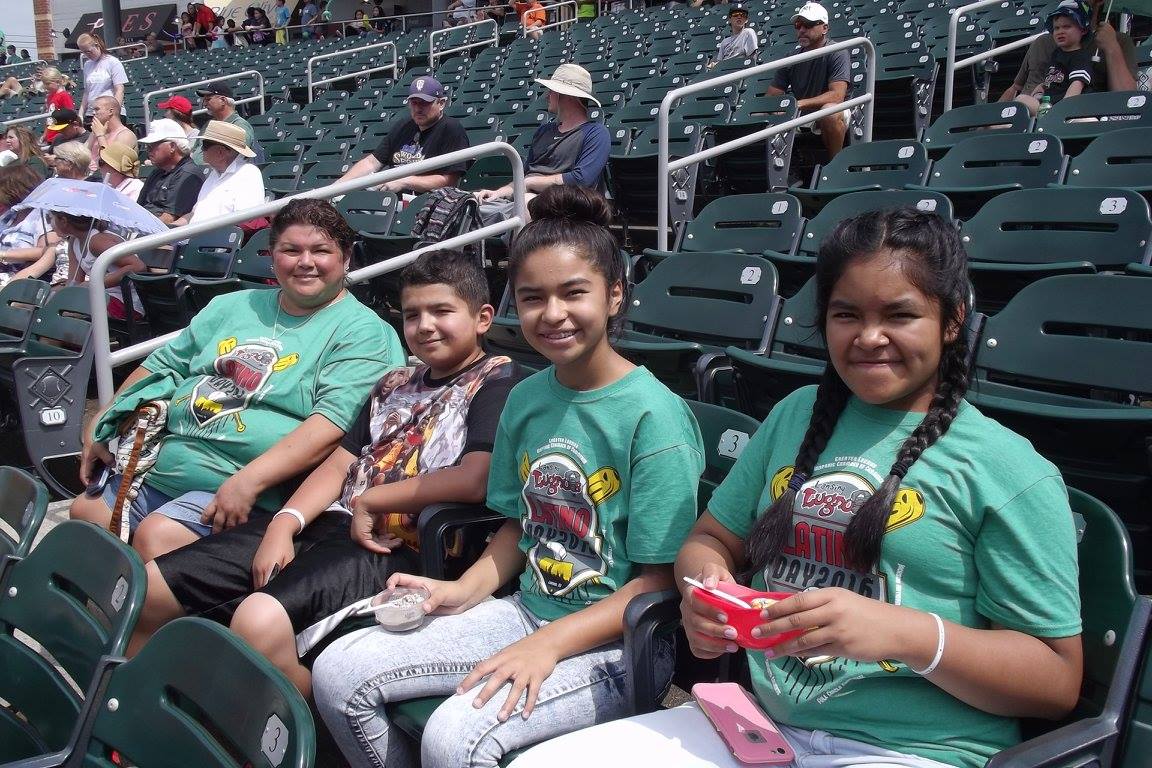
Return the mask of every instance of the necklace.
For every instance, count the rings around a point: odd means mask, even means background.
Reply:
[[[273,329],[272,339],[277,340],[286,332],[290,330],[299,330],[309,323],[311,319],[328,307],[332,306],[341,301],[345,295],[342,291],[341,295],[334,300],[318,308],[312,312],[298,325],[281,325],[282,307],[282,300],[281,292],[278,292],[276,302],[277,311]]]

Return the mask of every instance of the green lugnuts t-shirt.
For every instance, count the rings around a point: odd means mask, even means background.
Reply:
[[[871,406],[852,397],[808,481],[797,495],[792,534],[781,557],[753,580],[753,588],[794,593],[809,588],[839,586],[873,598],[939,614],[944,620],[983,629],[993,623],[1045,639],[1078,635],[1081,629],[1074,524],[1060,472],[1020,437],[963,402],[950,429],[911,466],[894,503],[878,567],[871,573],[854,572],[843,561],[843,535],[853,510],[869,497],[887,474],[902,443],[924,415]],[[1021,740],[1017,721],[972,708],[897,662],[863,663],[840,658],[804,660],[791,657],[767,660],[761,652],[749,652],[754,687],[762,707],[777,721],[799,728],[814,729],[955,765],[982,767],[991,755]],[[755,519],[784,491],[812,411],[816,387],[806,387],[792,394],[774,408],[711,499],[708,509],[720,523],[745,541]],[[988,664],[1014,663],[989,657]]]
[[[639,573],[640,564],[670,564],[695,521],[697,484],[704,467],[700,430],[685,403],[641,366],[605,388],[580,392],[560,385],[551,367],[521,382],[510,393],[500,421],[492,456],[487,503],[494,510],[521,521],[523,532],[520,545],[528,560],[519,584],[525,607],[542,620],[555,620],[607,597]]]
[[[314,414],[320,414],[344,431],[351,425],[376,381],[389,369],[405,364],[405,355],[394,330],[350,294],[311,315],[302,318],[277,311],[279,290],[259,289],[226,294],[213,300],[176,339],[152,353],[142,364],[149,372],[170,372],[177,383],[170,404],[167,432],[156,464],[147,475],[146,483],[173,497],[195,489],[210,492]],[[283,490],[275,487],[259,497],[256,505],[267,510],[278,509],[285,499]]]

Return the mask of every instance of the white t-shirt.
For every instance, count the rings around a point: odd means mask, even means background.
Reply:
[[[258,167],[250,163],[242,156],[236,158],[223,174],[213,169],[202,185],[197,202],[190,217],[190,223],[212,219],[263,204],[265,200],[265,191],[263,179]]]
[[[34,247],[47,232],[45,217],[39,210],[31,210],[19,223],[12,223],[19,214],[12,210],[0,217],[0,257],[8,250]],[[0,264],[0,273],[16,272],[27,266],[31,262],[15,262],[8,264]]]
[[[143,180],[136,178],[127,177],[117,186],[113,188],[120,192],[134,201],[137,201],[139,192],[143,185]]]
[[[114,96],[114,85],[125,85],[129,81],[121,61],[110,54],[106,54],[96,61],[85,58],[82,63],[85,115],[91,115],[94,109],[95,100],[102,96]]]

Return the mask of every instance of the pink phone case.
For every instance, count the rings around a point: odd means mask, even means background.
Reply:
[[[737,683],[698,683],[691,688],[693,696],[738,761],[750,764],[787,764],[794,761],[795,754],[774,723],[760,708],[752,696]]]

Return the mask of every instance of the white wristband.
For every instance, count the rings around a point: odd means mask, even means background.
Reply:
[[[930,664],[922,670],[917,670],[910,666],[908,668],[913,672],[922,676],[926,676],[932,673],[937,667],[941,661],[945,645],[945,631],[943,622],[939,615],[935,613],[929,613],[935,620],[937,626],[938,636],[938,643],[935,655]]]
[[[296,535],[302,532],[306,526],[306,521],[302,513],[296,509],[292,508],[283,508],[274,514],[273,520],[281,515],[289,515],[295,518],[299,526]]]

